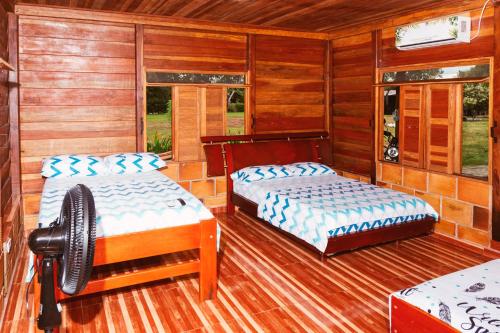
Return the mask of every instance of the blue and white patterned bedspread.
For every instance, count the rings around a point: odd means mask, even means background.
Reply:
[[[314,246],[322,252],[327,248],[328,238],[356,232],[364,231],[415,220],[420,220],[429,215],[437,219],[438,215],[434,209],[422,199],[399,192],[334,175],[325,175],[306,177],[292,177],[254,182],[247,184],[235,182],[234,191],[258,204],[258,216],[275,226],[296,236]]]
[[[84,184],[90,189],[94,197],[97,215],[96,220],[96,237],[110,236],[128,233],[197,223],[201,220],[213,218],[211,212],[196,198],[172,180],[156,170],[140,174],[112,175],[88,177],[50,178],[46,180],[42,195],[39,218],[39,226],[46,227],[59,216],[62,202],[67,190],[77,184]],[[186,205],[182,207],[179,203],[178,198],[184,199]]]

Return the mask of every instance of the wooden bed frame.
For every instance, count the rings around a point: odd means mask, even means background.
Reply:
[[[202,301],[215,298],[217,290],[217,223],[216,218],[201,220],[200,223],[145,231],[107,237],[97,238],[96,243],[93,267],[178,252],[195,249],[199,249],[199,259],[191,261],[168,265],[160,265],[156,267],[143,269],[127,273],[119,274],[104,278],[90,280],[85,289],[77,296],[90,294],[133,285],[165,279],[167,278],[199,272],[199,300]],[[37,277],[35,277],[34,292],[34,313],[37,317],[39,312],[41,286]],[[56,300],[62,300],[70,297],[56,288]]]
[[[459,331],[442,321],[420,309],[396,297],[392,297],[391,304],[391,333],[411,333],[415,332],[424,333],[458,333]]]
[[[233,214],[235,210],[235,205],[248,214],[260,220],[257,216],[257,204],[233,192],[233,182],[230,176],[233,172],[249,166],[272,164],[287,164],[306,161],[321,162],[325,160],[321,155],[322,147],[328,139],[324,138],[317,139],[255,142],[239,143],[227,143],[223,145],[227,166],[227,214]],[[322,259],[329,255],[362,247],[429,234],[433,232],[435,222],[433,218],[429,216],[417,223],[410,222],[363,232],[329,238],[325,252],[320,253]],[[319,251],[302,240],[302,244],[317,251]],[[297,240],[298,238],[288,233],[283,233]],[[265,222],[266,225],[271,226],[269,223]],[[280,228],[272,227],[281,231]]]

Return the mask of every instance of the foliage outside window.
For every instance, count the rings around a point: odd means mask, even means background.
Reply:
[[[171,87],[147,87],[146,92],[146,102],[147,106],[146,111],[145,127],[147,151],[161,154],[166,158],[172,158],[172,91]]]
[[[169,83],[192,84],[214,84],[241,85],[245,84],[245,75],[231,74],[213,74],[191,73],[180,73],[158,72],[147,72],[146,77],[147,83]]]
[[[385,72],[383,75],[383,83],[390,83],[413,82],[424,81],[441,80],[464,79],[478,79],[487,78],[489,75],[489,64],[482,64],[480,65],[460,66],[437,68],[414,70],[405,71]]]
[[[245,135],[245,88],[227,88],[227,107],[226,122],[226,126],[225,135]]]
[[[481,178],[488,178],[488,165],[489,157],[488,145],[489,136],[488,132],[489,96],[489,85],[486,83],[467,83],[463,85],[463,104],[462,125],[461,174]]]

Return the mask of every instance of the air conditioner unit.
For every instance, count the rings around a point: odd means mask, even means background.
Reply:
[[[452,15],[454,16],[443,17],[398,27],[397,26],[395,35],[396,43],[396,47],[401,50],[406,50],[458,43],[470,43],[471,21],[470,16],[462,15]]]

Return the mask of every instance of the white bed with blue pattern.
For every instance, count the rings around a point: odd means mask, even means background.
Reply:
[[[430,280],[416,286],[401,290],[390,295],[389,300],[389,310],[393,311],[392,302],[395,297],[442,321],[460,332],[495,333],[500,331],[500,258],[488,262]],[[391,326],[393,319],[391,311]]]
[[[39,218],[39,227],[46,227],[59,216],[62,202],[67,190],[77,184],[84,184],[90,189],[94,197],[96,209],[96,237],[103,237],[197,223],[201,220],[214,218],[211,212],[196,198],[175,182],[158,171],[149,171],[138,174],[112,174],[100,176],[84,177],[48,178],[45,183],[42,195]],[[182,199],[186,203],[183,207],[178,199]]]
[[[327,246],[329,238],[408,222],[417,223],[428,215],[437,219],[438,215],[432,207],[423,200],[414,196],[339,176],[335,174],[323,174],[311,176],[294,176],[247,182],[235,179],[233,184],[235,193],[258,205],[258,217],[267,221],[273,225],[307,242],[323,253]]]

